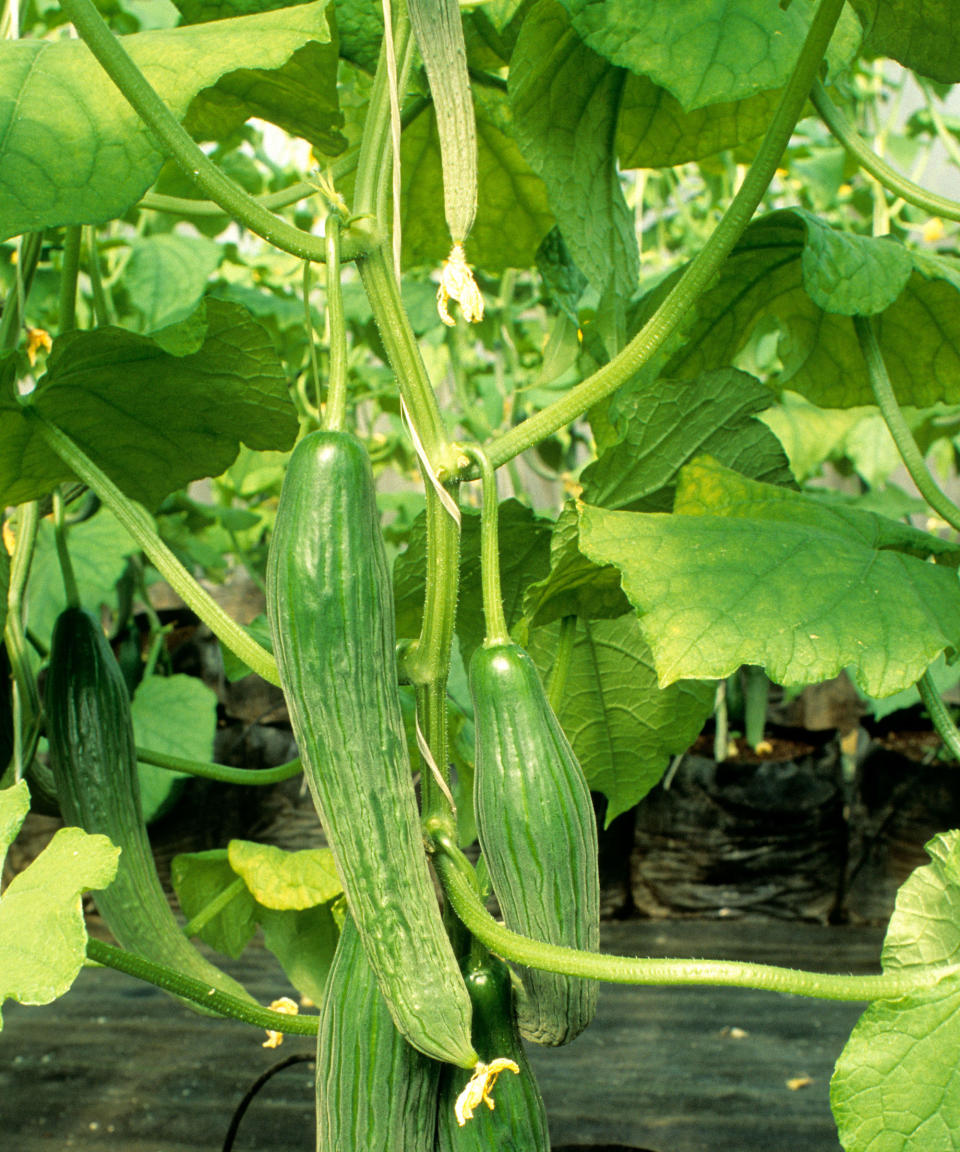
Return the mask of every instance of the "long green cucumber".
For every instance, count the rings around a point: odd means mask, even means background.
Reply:
[[[333,854],[366,954],[397,1027],[408,1041],[427,1055],[469,1068],[477,1061],[470,1039],[470,1001],[443,925],[425,853],[399,702],[392,589],[383,546],[370,461],[362,444],[347,432],[317,431],[304,438],[294,450],[286,472],[268,560],[267,603],[276,659],[306,778]]]
[[[478,648],[470,662],[470,679],[475,711],[476,751],[474,798],[479,837],[495,893],[508,928],[550,943],[596,951],[599,944],[599,891],[597,833],[589,789],[575,755],[554,714],[532,660],[514,643],[495,643]],[[590,1021],[596,1009],[598,985],[593,981],[525,968],[520,972],[525,994],[519,1006],[522,1035],[543,1044],[558,1045],[572,1040]]]
[[[348,913],[324,989],[324,998],[318,1026],[316,1077],[317,1152],[434,1152],[437,1098],[441,1064],[413,1048],[396,1029],[366,957],[352,917]]]
[[[105,889],[93,893],[98,910],[121,947],[209,983],[212,987],[253,1002],[243,987],[203,957],[181,931],[161,886],[140,806],[139,782],[129,698],[123,676],[98,622],[84,609],[69,607],[57,619],[52,640],[44,703],[51,764],[64,820],[89,832],[107,835],[121,850],[116,879]]]
[[[473,1005],[473,1040],[482,1060],[489,1062],[497,1058],[512,1059],[519,1069],[519,1074],[506,1070],[500,1074],[490,1098],[495,1103],[492,1110],[482,1101],[475,1107],[473,1117],[461,1125],[457,1121],[455,1105],[468,1077],[460,1070],[446,1066],[441,1075],[437,1152],[549,1152],[550,1147],[545,1109],[533,1072],[527,1062],[517,1024],[516,1009],[509,968],[476,943],[464,967],[466,981]]]

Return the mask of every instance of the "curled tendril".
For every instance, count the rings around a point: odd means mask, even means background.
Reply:
[[[483,298],[466,261],[462,243],[454,243],[449,255],[442,268],[440,283],[437,292],[437,300],[438,312],[443,323],[452,327],[455,323],[448,310],[448,302],[452,299],[459,303],[465,319],[470,323],[477,322],[483,318],[484,308]]]
[[[479,1061],[474,1068],[471,1078],[455,1102],[455,1114],[459,1126],[464,1126],[468,1120],[472,1119],[475,1109],[484,1102],[491,1111],[496,1107],[491,1094],[500,1073],[508,1070],[519,1075],[519,1066],[513,1061],[506,1058],[497,1058],[489,1063]]]

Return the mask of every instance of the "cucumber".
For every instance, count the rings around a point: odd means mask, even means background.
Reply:
[[[141,811],[138,772],[129,699],[123,676],[98,622],[84,609],[69,607],[58,617],[53,634],[44,703],[51,764],[64,821],[92,833],[105,834],[121,850],[116,877],[109,887],[93,893],[96,905],[110,931],[124,949],[209,983],[210,987],[255,1003],[243,987],[204,958],[182,932],[162,889]]]
[[[411,24],[425,68],[434,105],[441,156],[445,213],[448,228],[455,244],[462,245],[469,234],[476,214],[478,153],[474,110],[467,66],[466,51],[459,0],[408,0],[408,11]]]
[[[441,1075],[438,1120],[437,1152],[549,1152],[550,1147],[545,1109],[533,1072],[527,1061],[517,1025],[515,1001],[509,967],[493,957],[475,942],[471,956],[464,964],[465,978],[473,1006],[473,1040],[482,1060],[487,1063],[496,1058],[511,1058],[519,1068],[519,1075],[509,1070],[501,1072],[491,1096],[495,1105],[492,1111],[483,1103],[476,1107],[472,1118],[459,1126],[455,1113],[455,1104],[469,1077],[460,1070],[446,1066]]]
[[[470,680],[475,712],[476,750],[474,797],[478,834],[494,890],[508,928],[549,943],[596,951],[599,944],[599,890],[597,833],[591,797],[579,763],[554,714],[531,658],[514,643],[493,643],[478,648],[470,662]],[[525,995],[520,1002],[520,1025],[523,1036],[542,1044],[557,1045],[569,1042],[588,1025],[596,1009],[598,986],[595,981],[525,968],[520,972]]]
[[[393,594],[380,530],[371,465],[363,445],[348,432],[320,431],[309,434],[295,447],[286,472],[267,566],[267,603],[276,659],[306,778],[333,854],[364,949],[396,1026],[410,1043],[427,1055],[470,1068],[477,1062],[470,1039],[470,1001],[443,924],[424,849],[397,686]]]
[[[316,1073],[317,1152],[435,1152],[437,1094],[441,1064],[412,1048],[396,1029],[366,958],[353,919],[348,913],[324,989],[324,998],[319,1020]]]

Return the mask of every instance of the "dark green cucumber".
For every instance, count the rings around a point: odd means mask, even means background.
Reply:
[[[469,1079],[468,1074],[448,1066],[441,1073],[437,1152],[549,1152],[550,1146],[545,1109],[533,1072],[526,1059],[517,1023],[515,1000],[508,967],[475,945],[475,951],[463,967],[473,1007],[473,1040],[481,1059],[488,1063],[498,1057],[511,1059],[520,1067],[519,1075],[509,1070],[501,1072],[491,1095],[496,1107],[491,1111],[484,1102],[476,1107],[473,1117],[460,1127],[455,1116],[455,1102]]]
[[[363,445],[348,433],[324,431],[311,433],[297,445],[287,468],[268,561],[267,602],[276,659],[305,773],[369,961],[397,1027],[408,1041],[427,1055],[469,1068],[477,1060],[470,1041],[470,1002],[444,928],[425,854],[399,700],[392,588],[381,535],[371,467]]]
[[[316,1087],[318,1152],[435,1152],[437,1094],[441,1064],[413,1048],[396,1029],[366,957],[355,925],[348,913],[325,986],[318,1028]]]
[[[116,877],[109,887],[93,893],[97,909],[122,948],[211,984],[213,988],[253,1002],[243,987],[204,958],[182,932],[162,890],[141,811],[137,765],[129,699],[122,674],[98,622],[82,608],[68,608],[58,617],[53,634],[45,693],[46,730],[60,806],[65,822],[106,836],[121,849]]]
[[[596,951],[599,943],[599,891],[597,833],[591,797],[579,763],[554,714],[532,660],[515,644],[497,644],[478,648],[470,663],[470,679],[475,711],[476,751],[474,798],[479,837],[495,893],[508,928],[549,943]],[[597,1007],[597,982],[525,968],[520,972],[526,995],[520,1003],[520,1027],[524,1036],[541,1044],[559,1045],[571,1041],[590,1021]]]

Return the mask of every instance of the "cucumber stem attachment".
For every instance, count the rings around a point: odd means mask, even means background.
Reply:
[[[486,628],[485,646],[509,644],[511,640],[503,609],[500,575],[498,528],[499,505],[495,471],[484,451],[476,445],[461,446],[463,454],[473,459],[479,467],[482,485],[481,530],[481,577],[483,605]]]

